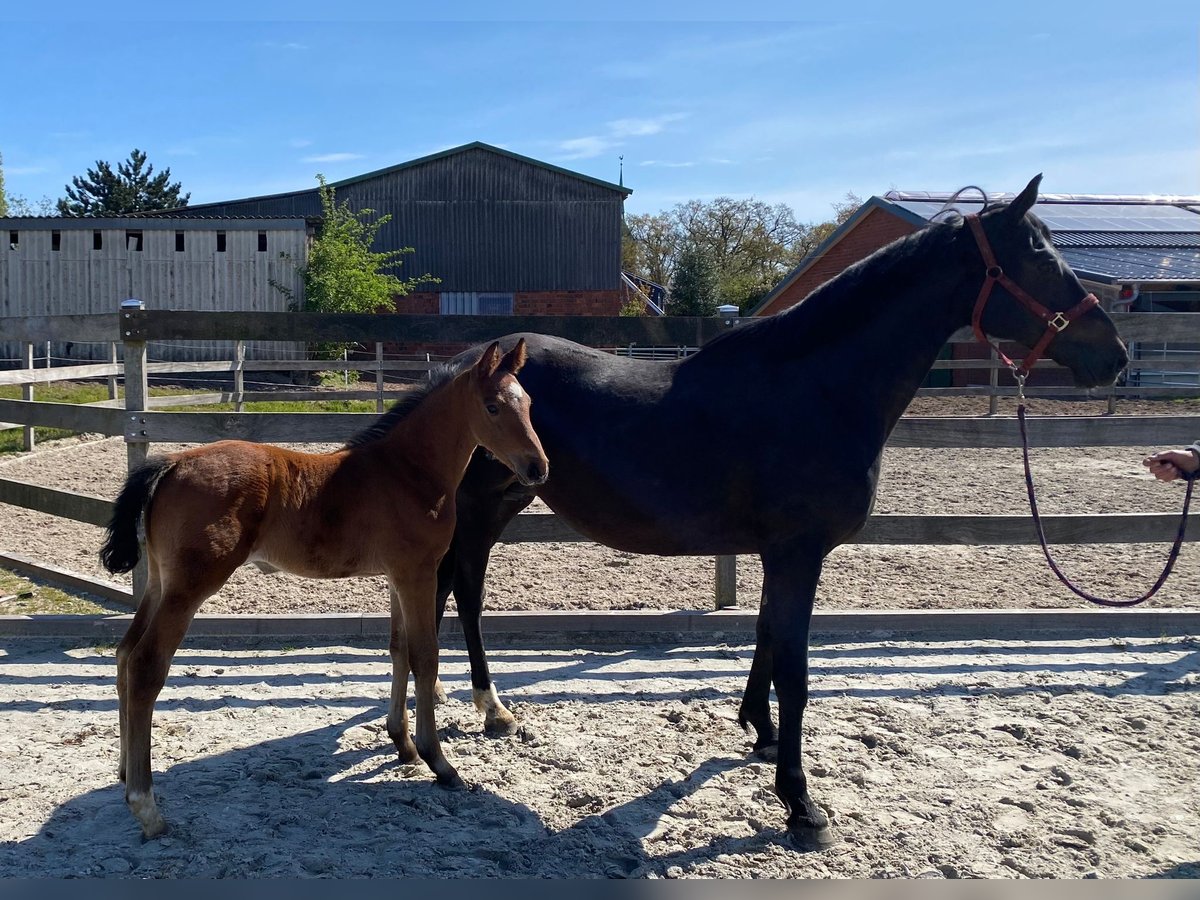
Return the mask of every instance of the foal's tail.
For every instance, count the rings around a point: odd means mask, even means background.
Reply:
[[[128,476],[124,486],[113,504],[113,514],[107,526],[107,537],[99,552],[101,562],[108,571],[114,573],[132,572],[140,557],[138,526],[144,511],[148,509],[158,483],[175,464],[167,458],[157,458],[148,461]]]

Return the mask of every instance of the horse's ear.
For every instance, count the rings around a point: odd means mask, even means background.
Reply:
[[[515,347],[506,354],[500,364],[502,370],[515,376],[525,364],[527,357],[527,350],[525,338],[520,338]]]
[[[498,341],[495,341],[484,351],[475,368],[481,380],[485,380],[491,378],[499,367],[501,361],[500,346]]]
[[[1043,176],[1039,172],[1029,183],[1026,187],[1009,205],[1008,210],[1011,216],[1017,219],[1023,218],[1026,213],[1032,208],[1037,199],[1039,186]]]

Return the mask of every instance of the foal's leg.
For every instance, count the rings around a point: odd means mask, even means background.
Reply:
[[[787,829],[803,849],[823,849],[837,842],[827,817],[809,795],[801,757],[803,715],[808,699],[808,667],[810,619],[823,558],[823,549],[814,541],[793,545],[763,554],[764,584],[767,600],[763,613],[768,619],[773,679],[779,703],[779,741],[775,788],[788,810]]]
[[[141,639],[161,602],[161,581],[156,563],[151,557],[148,567],[148,583],[144,594],[139,600],[135,614],[127,631],[116,649],[116,655],[119,726],[119,756],[118,777],[120,781],[125,782],[128,751],[129,655]]]
[[[754,728],[756,736],[753,750],[764,758],[773,759],[776,755],[779,736],[771,716],[769,697],[772,669],[772,649],[766,591],[764,586],[759,614],[756,623],[756,645],[750,671],[739,712],[738,720],[743,729]]]
[[[401,576],[392,575],[391,580],[400,601],[408,643],[408,654],[414,677],[416,699],[415,744],[417,752],[435,774],[438,785],[455,788],[464,786],[462,779],[443,754],[436,729],[434,688],[438,675],[438,650],[435,600],[436,574],[432,565],[428,567],[417,565],[418,571]]]
[[[143,632],[124,654],[124,673],[122,731],[127,804],[142,828],[145,837],[152,838],[162,833],[167,826],[157,808],[152,789],[151,760],[151,729],[154,704],[165,682],[171,662],[198,607],[223,584],[229,573],[221,572],[218,580],[189,579],[186,575],[169,579],[161,585],[159,602],[150,610]]]
[[[389,650],[392,662],[392,675],[391,692],[387,724],[387,731],[398,751],[400,762],[407,764],[415,763],[419,757],[408,728],[407,691],[409,676],[409,652],[403,610],[395,588],[388,584],[391,608],[391,632]]]

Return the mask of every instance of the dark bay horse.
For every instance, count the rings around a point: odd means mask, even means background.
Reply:
[[[530,400],[515,377],[525,360],[526,345],[519,340],[504,356],[494,343],[469,367],[442,370],[342,448],[328,454],[309,454],[241,441],[223,441],[151,460],[129,476],[116,501],[101,559],[110,572],[130,572],[139,558],[138,526],[144,515],[149,574],[147,590],[116,653],[121,747],[119,777],[126,782],[126,801],[148,838],[166,828],[152,792],[150,733],[153,708],[175,654],[197,609],[245,562],[314,578],[385,574],[390,584],[392,685],[387,727],[404,763],[424,759],[442,785],[459,786],[463,782],[440,748],[434,718],[438,658],[435,601],[437,567],[451,541],[456,517],[455,492],[474,450],[483,445],[531,489],[545,480],[549,464],[529,420]],[[409,733],[406,696],[410,665],[416,688],[415,744]]]
[[[755,729],[757,751],[777,746],[776,790],[787,807],[787,827],[801,846],[822,847],[834,840],[826,817],[809,795],[801,762],[802,719],[808,696],[809,618],[824,557],[863,528],[874,502],[883,446],[950,334],[976,319],[989,334],[1040,349],[1071,370],[1080,386],[1111,384],[1128,359],[1111,321],[1052,246],[1047,228],[1029,211],[1036,199],[1039,175],[1009,204],[985,209],[975,221],[961,216],[930,225],[852,266],[785,313],[741,323],[688,358],[664,363],[623,358],[550,337],[526,335],[530,356],[521,378],[537,399],[532,420],[556,468],[553,477],[535,490],[517,485],[505,468],[477,453],[458,492],[459,517],[452,546],[439,571],[439,613],[452,589],[466,636],[476,697],[492,697],[485,727],[496,732],[512,731],[514,720],[495,695],[483,650],[479,622],[490,550],[511,518],[538,495],[571,526],[594,541],[627,551],[664,555],[758,554],[765,572],[756,648],[738,719]],[[773,681],[778,699],[779,730],[772,723],[768,692]]]

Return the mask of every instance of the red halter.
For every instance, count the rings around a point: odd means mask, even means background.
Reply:
[[[1005,364],[1012,368],[1015,376],[1022,382],[1036,362],[1041,358],[1051,341],[1074,320],[1085,313],[1099,302],[1095,294],[1089,293],[1074,307],[1064,312],[1054,312],[1043,306],[1005,274],[997,262],[986,236],[978,214],[969,214],[964,217],[970,226],[986,266],[986,276],[975,304],[972,316],[972,327],[978,340],[991,346]],[[1018,365],[1002,352],[997,345],[986,337],[981,326],[981,318],[992,289],[997,282],[1047,325],[1044,333],[1025,358]]]

